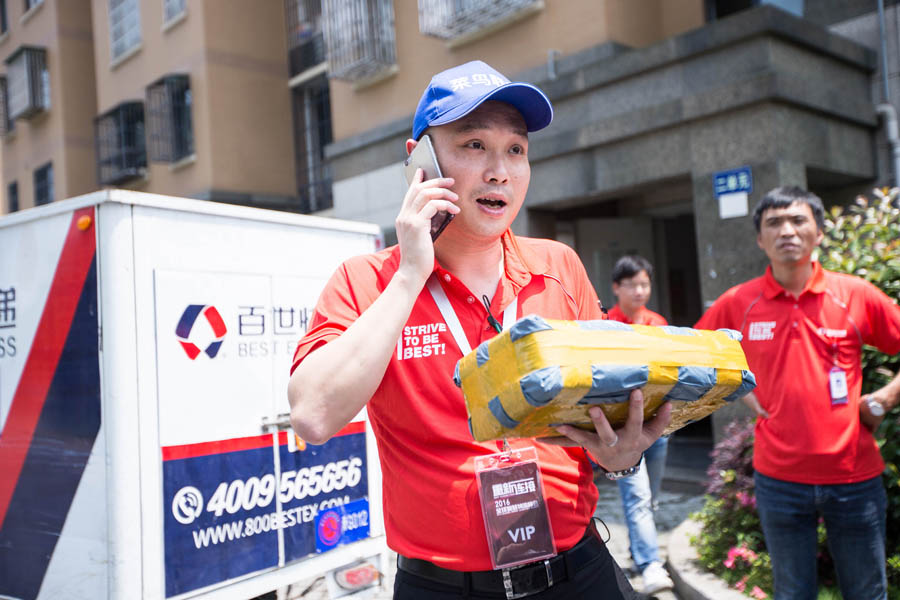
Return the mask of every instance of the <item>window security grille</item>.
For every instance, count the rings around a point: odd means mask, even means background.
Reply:
[[[451,39],[474,34],[498,23],[516,17],[521,13],[543,6],[543,0],[418,0],[419,14],[419,28],[423,34],[445,39]]]
[[[25,12],[26,12],[31,9],[38,5],[43,3],[43,0],[25,0],[24,3],[24,8]]]
[[[305,84],[292,89],[293,101],[294,130],[296,153],[296,169],[300,212],[312,213],[333,207],[331,165],[324,160],[324,149],[332,140],[330,100],[328,82],[325,76],[321,75]]]
[[[109,0],[109,13],[111,48],[111,55],[113,60],[122,56],[130,50],[140,44],[142,39],[141,34],[140,9],[138,0]]]
[[[18,212],[19,208],[18,184],[15,181],[8,184],[7,191],[7,201],[8,213]]]
[[[357,81],[374,77],[396,64],[396,44],[395,40],[393,2],[385,0],[323,0],[323,12],[326,48],[329,66],[329,75],[334,78]]]
[[[146,113],[147,143],[150,161],[158,162],[176,162],[194,153],[194,143],[191,112],[192,96],[188,75],[167,75],[146,88]]]
[[[147,165],[145,144],[143,103],[138,101],[124,102],[95,119],[95,133],[98,182],[102,185],[116,185],[133,178],[143,176]]]
[[[289,52],[290,73],[291,77],[326,61],[324,35],[322,29],[322,0],[285,0],[285,15]]]
[[[0,136],[5,136],[13,131],[13,121],[9,119],[8,90],[8,84],[6,76],[0,76]]]
[[[163,9],[164,7],[164,18],[163,22],[167,23],[184,13],[186,9],[186,0],[164,0]]]
[[[7,67],[7,99],[8,119],[28,118],[37,113],[50,108],[50,97],[49,74],[46,64],[46,51],[42,48],[23,46],[15,51],[6,61]]]
[[[45,165],[34,172],[35,205],[38,206],[48,204],[53,201],[54,195],[54,184],[52,162]]]

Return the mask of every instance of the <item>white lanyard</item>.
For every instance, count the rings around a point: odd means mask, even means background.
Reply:
[[[435,301],[456,343],[464,356],[472,350],[463,330],[461,324],[444,291],[436,276],[432,275],[428,280],[426,285]],[[516,320],[517,304],[517,297],[514,297],[510,305],[504,310],[503,321],[503,330],[509,329]]]

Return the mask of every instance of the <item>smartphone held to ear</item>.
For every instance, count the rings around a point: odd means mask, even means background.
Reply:
[[[424,169],[424,180],[442,177],[430,137],[426,133],[419,141],[404,163],[407,182],[411,184],[418,168]],[[431,237],[434,242],[455,215],[445,211],[438,211],[431,219]]]

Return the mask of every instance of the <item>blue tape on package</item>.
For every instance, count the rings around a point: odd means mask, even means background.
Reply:
[[[739,342],[742,341],[743,336],[740,332],[732,329],[721,328],[716,331],[724,332],[727,335],[732,339]]]
[[[579,328],[583,330],[592,331],[634,331],[633,326],[621,322],[610,320],[591,320],[589,321],[577,321]]]
[[[621,402],[628,397],[630,391],[646,385],[649,379],[649,367],[645,365],[592,365],[592,386],[589,392],[580,400],[578,404],[600,404]]]
[[[685,327],[669,326],[661,326],[660,328],[667,333],[671,335],[688,336],[698,336],[696,330],[689,328]]]
[[[499,397],[494,397],[489,401],[488,406],[489,410],[501,425],[509,429],[516,427],[520,423],[510,417],[502,405],[500,401]]]
[[[536,370],[524,376],[520,380],[520,386],[524,397],[529,404],[537,407],[544,406],[558,394],[564,387],[561,370],[559,366],[551,366]]]
[[[715,386],[717,377],[715,368],[707,367],[680,366],[678,369],[678,381],[668,393],[663,400],[675,400],[692,402],[697,400],[705,394]]]
[[[476,360],[479,367],[483,366],[489,359],[489,355],[488,342],[484,341],[478,346],[476,350]]]
[[[510,341],[514,342],[526,336],[539,331],[548,330],[553,330],[552,326],[544,319],[536,315],[529,315],[520,319],[513,324],[509,331]]]
[[[724,399],[727,402],[731,402],[744,396],[756,387],[755,375],[750,370],[742,370],[742,382],[738,389]]]

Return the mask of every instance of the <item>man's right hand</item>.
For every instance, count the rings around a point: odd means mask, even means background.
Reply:
[[[442,210],[456,215],[461,209],[454,203],[459,200],[457,194],[449,189],[454,183],[454,179],[445,177],[423,181],[424,172],[418,168],[405,196],[399,213],[395,221],[396,231],[401,254],[401,261],[397,272],[406,276],[413,282],[419,282],[423,285],[434,269],[434,249],[431,237],[431,218]]]
[[[756,395],[752,391],[742,398],[742,400],[749,408],[754,411],[755,415],[760,418],[769,418],[769,414],[761,405]]]

